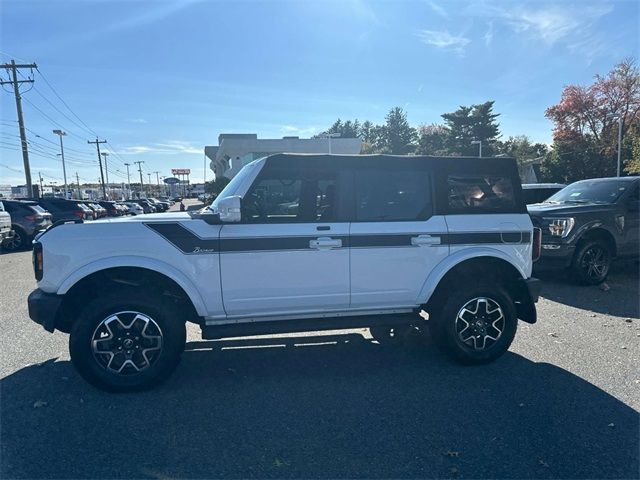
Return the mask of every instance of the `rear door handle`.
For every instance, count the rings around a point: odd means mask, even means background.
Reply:
[[[310,248],[321,249],[325,249],[338,248],[342,247],[342,239],[333,239],[330,237],[321,237],[310,241],[309,244]]]
[[[411,238],[411,244],[415,246],[420,246],[441,245],[441,239],[439,236],[425,235],[420,235]]]

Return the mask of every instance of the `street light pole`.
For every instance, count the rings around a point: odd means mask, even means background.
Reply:
[[[102,152],[101,155],[103,156],[104,160],[106,179],[106,184],[108,195],[107,193],[108,197],[107,200],[111,199],[110,198],[109,177],[108,179],[108,169],[107,158],[109,154],[108,152]]]
[[[332,146],[331,139],[340,137],[342,135],[339,133],[326,133],[319,136],[322,138],[327,138],[328,140],[328,153],[332,155]]]
[[[127,170],[128,188],[128,193],[127,197],[130,198],[131,198],[131,188],[130,179],[129,168],[130,164],[128,163],[123,164],[125,165]]]
[[[68,189],[66,171],[62,136],[65,136],[66,134],[64,131],[57,129],[52,132],[58,135],[60,140],[61,157],[62,161],[63,168],[64,186],[64,198],[67,199]]]

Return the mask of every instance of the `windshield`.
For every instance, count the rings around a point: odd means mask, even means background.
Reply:
[[[614,203],[624,192],[628,186],[628,182],[614,179],[609,180],[587,180],[576,182],[564,188],[549,198],[545,203]]]
[[[225,187],[217,197],[214,201],[209,208],[214,211],[217,211],[218,204],[221,199],[229,197],[235,195],[238,190],[240,186],[246,178],[252,174],[253,170],[258,163],[254,161],[242,168],[238,173]]]

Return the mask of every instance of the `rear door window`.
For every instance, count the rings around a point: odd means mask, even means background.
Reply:
[[[398,221],[411,221],[424,220],[430,217],[432,213],[432,193],[430,175],[426,170],[419,170],[407,169],[401,170],[381,169],[366,169],[355,172],[356,194],[356,221],[365,222]]]
[[[505,213],[519,211],[516,203],[513,179],[509,176],[477,173],[479,174],[451,174],[447,176],[448,198],[448,208],[450,213]]]

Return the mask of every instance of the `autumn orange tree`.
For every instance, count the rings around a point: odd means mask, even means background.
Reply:
[[[634,59],[626,59],[617,65],[605,76],[596,75],[593,83],[588,86],[570,85],[565,87],[559,103],[547,109],[545,115],[554,122],[554,142],[552,151],[547,154],[542,169],[546,180],[567,182],[585,178],[615,176],[616,172],[617,154],[618,118],[622,119],[623,144],[622,155],[623,168],[626,173],[638,173],[640,169],[640,161],[634,158],[638,149],[632,148],[637,145],[640,132],[640,72]]]

